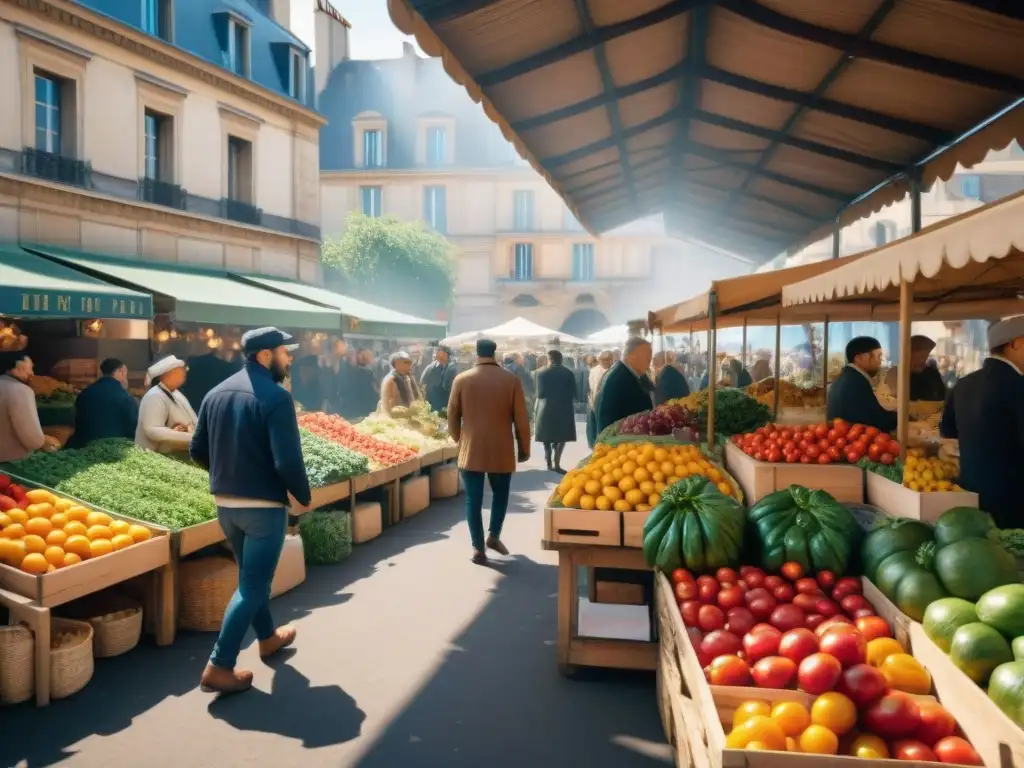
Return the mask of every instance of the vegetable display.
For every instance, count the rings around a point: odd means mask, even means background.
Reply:
[[[303,459],[311,488],[319,488],[341,482],[352,477],[366,474],[369,470],[369,461],[366,456],[341,446],[336,443],[316,435],[304,429],[300,429],[300,437]]]
[[[841,574],[845,572],[862,535],[861,528],[851,512],[825,491],[809,489],[795,485],[764,497],[749,510],[749,518],[755,527],[760,545],[762,566],[771,571],[777,570],[787,561],[797,561],[807,572],[825,570]]]
[[[643,435],[647,436],[670,435],[676,430],[689,429],[693,430],[695,434],[698,427],[698,415],[694,412],[688,410],[677,404],[663,404],[651,410],[631,415],[617,422],[615,426],[614,434],[627,435]]]
[[[363,434],[347,421],[336,415],[315,412],[298,414],[298,422],[300,427],[351,450],[361,453],[369,458],[374,468],[389,467],[416,457],[416,452],[404,446],[394,445],[373,437]]]
[[[734,435],[732,440],[744,453],[758,461],[813,464],[847,463],[857,465],[864,458],[886,465],[894,464],[902,449],[898,442],[876,428],[835,419],[828,423],[802,426],[793,426],[769,424],[740,435]]]
[[[343,510],[328,509],[315,510],[302,516],[299,521],[299,533],[303,543],[304,558],[307,565],[322,565],[335,564],[350,556],[352,549],[352,530],[350,513]]]
[[[715,431],[724,435],[734,435],[757,429],[771,420],[771,409],[758,401],[740,389],[724,388],[715,390]],[[706,389],[684,398],[668,401],[665,406],[677,405],[684,409],[695,412],[697,416],[696,427],[702,432],[706,431],[708,420],[708,393]]]
[[[414,428],[409,420],[396,419],[381,413],[372,413],[353,427],[360,433],[371,436],[378,437],[391,444],[404,446],[418,453],[429,452],[453,443],[444,431],[439,433],[432,425],[426,425],[421,429]],[[434,436],[440,433],[440,437]]]
[[[669,486],[645,523],[643,531],[643,551],[647,563],[668,572],[682,565],[696,572],[739,564],[745,523],[745,514],[742,506],[735,500],[721,493],[714,483],[701,475],[692,475]]]
[[[398,406],[392,408],[390,418],[419,433],[426,437],[447,442],[449,438],[447,430],[447,415],[432,411],[428,402],[422,400],[418,400],[408,407]]]

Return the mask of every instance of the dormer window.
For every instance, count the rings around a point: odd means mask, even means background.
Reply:
[[[141,26],[144,32],[169,42],[173,40],[173,11],[172,0],[141,0],[141,7],[142,11]]]
[[[289,57],[289,94],[292,98],[301,103],[305,103],[306,86],[307,58],[306,53],[292,47]]]
[[[219,38],[222,48],[223,65],[237,75],[246,78],[250,77],[251,67],[251,37],[250,33],[251,23],[247,18],[240,14],[232,11],[214,13]]]

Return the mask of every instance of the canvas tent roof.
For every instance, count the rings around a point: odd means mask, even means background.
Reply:
[[[443,340],[441,344],[452,345],[469,342],[481,338],[487,338],[497,341],[509,339],[536,340],[551,340],[558,338],[562,343],[579,344],[585,343],[578,338],[547,328],[522,317],[517,317],[505,323],[488,329],[458,334]]]
[[[853,0],[843,3],[783,0],[387,0],[392,18],[400,30],[413,35],[426,54],[441,57],[446,69],[565,200],[578,219],[594,231],[605,231],[635,218],[662,211],[669,231],[763,260],[826,235],[838,214],[850,222],[901,198],[908,189],[906,178],[858,202],[860,197],[913,166],[920,167],[924,186],[953,174],[957,163],[969,166],[1024,134],[1024,110],[1018,109],[1024,89],[1024,4],[989,0]],[[937,153],[1005,109],[1012,112],[937,157]]]

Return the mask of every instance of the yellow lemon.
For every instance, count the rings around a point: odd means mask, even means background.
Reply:
[[[612,507],[612,502],[606,496],[598,496],[595,500],[596,509],[603,511],[609,511]]]
[[[662,471],[657,471],[652,473],[651,479],[656,483],[662,483],[666,480],[666,476]]]
[[[584,490],[586,494],[591,495],[595,495],[599,493],[602,486],[599,479],[592,479],[587,482],[584,486]]]
[[[60,568],[64,566],[65,551],[61,547],[57,546],[50,546],[45,549],[44,556],[48,563],[56,568]]]
[[[623,492],[618,487],[612,486],[607,486],[602,491],[602,495],[613,502],[623,499]]]
[[[618,481],[618,488],[624,492],[624,493],[636,488],[636,482],[632,476],[626,475]]]
[[[64,548],[66,552],[71,552],[79,556],[84,559],[90,557],[90,541],[85,535],[70,535],[66,541]]]
[[[659,481],[655,483],[654,493],[663,493],[666,489],[668,485],[664,482]]]
[[[20,540],[9,540],[5,545],[5,552],[4,561],[13,567],[18,568],[21,564],[27,553],[24,546],[24,541]]]
[[[615,484],[614,476],[610,471],[601,477],[599,481],[602,487],[613,485]]]
[[[25,525],[26,533],[45,538],[53,528],[51,521],[45,517],[31,517]]]
[[[654,454],[654,459],[659,462],[664,462],[668,456],[668,451],[665,449],[660,447],[655,449]]]
[[[58,512],[51,516],[49,520],[53,529],[62,529],[70,520],[64,512]]]
[[[622,471],[626,474],[631,475],[636,471],[638,467],[635,461],[630,460],[624,463],[622,467]]]
[[[136,543],[146,541],[152,538],[152,531],[148,528],[142,525],[132,524],[129,529],[129,534]]]
[[[128,522],[121,520],[114,520],[110,523],[109,527],[113,534],[117,535],[120,534],[127,534],[130,529],[130,525]]]
[[[624,499],[619,500],[615,501],[613,506],[615,510],[621,512],[625,512],[632,511],[633,507],[629,502]]]
[[[612,473],[613,480],[617,483],[622,479],[625,475],[624,471],[620,468],[616,468]]]
[[[14,522],[9,516],[4,513],[0,513],[0,532],[5,527],[13,523]]]
[[[52,546],[63,547],[69,535],[62,530],[53,530],[46,536],[45,541],[48,546]]]
[[[724,495],[729,496],[733,496],[733,488],[726,482],[722,481],[722,482],[717,483],[716,488]]]
[[[77,520],[68,522],[63,528],[63,532],[69,536],[78,535],[85,536],[87,533],[87,528],[83,522]]]
[[[38,535],[30,534],[23,537],[23,542],[27,553],[43,553],[46,548],[46,544],[45,539]]]
[[[95,539],[90,542],[90,554],[93,558],[103,556],[109,554],[113,551],[113,545],[109,539]]]
[[[574,487],[567,492],[562,498],[562,504],[566,507],[574,508],[578,506],[580,499],[582,495],[579,489]],[[94,538],[91,534],[90,539]]]
[[[80,521],[85,522],[90,512],[88,509],[82,506],[72,506],[65,512],[70,520]]]
[[[109,540],[113,535],[110,529],[107,525],[95,524],[88,528],[86,536],[91,540]]]
[[[21,563],[21,569],[29,574],[40,575],[46,573],[49,567],[49,564],[42,553],[27,553]]]
[[[649,495],[655,492],[655,483],[649,480],[644,481],[639,483],[638,488],[646,494]]]
[[[125,548],[135,543],[132,537],[126,533],[124,534],[117,534],[110,540],[114,551],[117,551]]]
[[[55,511],[51,503],[41,502],[32,504],[26,507],[25,511],[29,519],[38,517],[49,518]]]
[[[54,506],[56,512],[63,513],[70,509],[75,504],[70,499],[61,498],[57,499],[53,506]]]
[[[26,533],[23,525],[19,523],[12,523],[3,529],[4,537],[13,540],[19,540],[25,537]]]
[[[660,494],[656,493],[652,493],[648,498],[647,502],[652,508],[657,506],[661,502],[661,498]]]
[[[650,480],[650,473],[644,468],[640,467],[633,472],[633,479],[639,484]]]
[[[99,526],[108,527],[111,522],[110,516],[102,512],[94,512],[96,511],[88,513],[85,522],[88,527]]]
[[[65,568],[82,562],[82,559],[79,555],[72,552],[66,552],[64,556],[64,560],[63,564]]]

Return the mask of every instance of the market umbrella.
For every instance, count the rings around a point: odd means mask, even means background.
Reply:
[[[620,344],[625,342],[630,336],[628,325],[618,325],[616,326],[611,326],[595,333],[588,335],[586,341],[593,344]]]
[[[512,320],[492,328],[459,334],[444,339],[441,343],[447,346],[454,346],[473,341],[479,338],[487,338],[497,341],[519,340],[528,341],[541,341],[558,339],[561,343],[570,344],[583,344],[584,340],[547,328],[521,317],[517,317]]]

